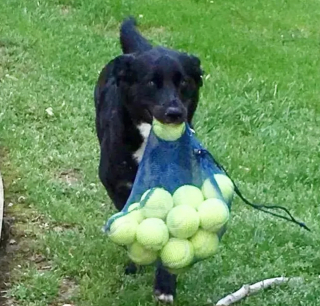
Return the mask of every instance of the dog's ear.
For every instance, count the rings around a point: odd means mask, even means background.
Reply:
[[[131,54],[127,54],[129,55],[123,55],[119,56],[114,59],[113,74],[116,80],[117,85],[119,85],[121,81],[122,82],[129,83],[133,83],[134,79],[134,73],[132,67],[133,61],[134,63],[135,57]]]
[[[198,87],[201,87],[203,84],[202,79],[203,71],[201,68],[201,62],[199,58],[193,55],[189,55],[185,53],[183,53],[179,58],[181,63],[185,70],[186,74],[194,80]]]

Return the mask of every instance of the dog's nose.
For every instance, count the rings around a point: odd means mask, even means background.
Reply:
[[[183,113],[181,109],[176,107],[170,107],[166,110],[165,115],[170,122],[173,122],[181,120]]]

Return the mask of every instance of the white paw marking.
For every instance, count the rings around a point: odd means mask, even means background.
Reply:
[[[173,303],[174,300],[172,295],[161,294],[161,295],[156,296],[156,299],[161,302],[168,303]]]
[[[142,159],[145,149],[147,142],[151,129],[151,125],[147,123],[141,123],[137,128],[139,129],[140,133],[143,138],[143,142],[140,147],[133,155],[137,162],[140,163]]]

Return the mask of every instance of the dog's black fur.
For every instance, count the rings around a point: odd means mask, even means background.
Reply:
[[[120,38],[123,54],[110,61],[101,72],[95,88],[94,96],[96,111],[96,129],[101,149],[99,171],[100,179],[117,209],[122,210],[129,196],[137,171],[139,160],[135,154],[142,146],[147,136],[141,134],[140,124],[151,124],[153,117],[164,123],[170,123],[177,124],[186,121],[191,125],[193,116],[198,104],[199,90],[202,85],[202,71],[200,65],[200,61],[197,57],[162,47],[153,47],[135,28],[136,24],[134,18],[128,18],[122,24],[120,31]],[[158,266],[156,274],[154,290],[159,299],[165,300],[169,296],[168,300],[172,299],[175,294],[176,277],[168,272],[162,267]]]

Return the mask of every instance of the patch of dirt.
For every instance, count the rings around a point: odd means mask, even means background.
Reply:
[[[56,301],[57,305],[73,305],[73,298],[77,295],[79,290],[79,286],[71,279],[66,278],[61,281],[59,292],[59,296]]]
[[[6,183],[7,181],[3,171],[3,168],[7,166],[7,159],[6,161],[7,152],[4,148],[0,147],[0,164],[2,172],[4,187],[5,204],[4,211],[4,215],[2,229],[2,233],[0,239],[0,272],[1,270],[0,277],[0,305],[6,305],[6,301],[5,297],[7,290],[10,285],[10,263],[11,263],[15,248],[12,230],[12,225],[15,219],[7,213],[6,203],[7,203]],[[9,243],[11,239],[11,244]]]
[[[35,243],[35,235],[30,225],[35,222],[39,222],[39,218],[35,219],[32,211],[25,202],[24,189],[21,185],[19,175],[13,168],[8,158],[9,154],[9,151],[0,146],[0,165],[3,178],[4,188],[4,211],[3,230],[0,243],[0,305],[3,306],[17,304],[10,300],[6,296],[8,291],[11,287],[12,275],[14,268],[16,268],[31,256],[33,252],[33,247]]]
[[[70,13],[72,11],[72,7],[67,5],[60,5],[59,8],[62,15],[66,15]]]
[[[80,179],[81,177],[80,170],[78,169],[66,169],[68,170],[61,171],[58,176],[59,180],[69,185],[69,186],[72,185],[76,184]]]
[[[10,265],[14,252],[14,246],[9,244],[9,240],[11,236],[10,232],[12,220],[6,216],[3,221],[2,235],[0,242],[0,272],[1,270],[0,277],[0,305],[5,305],[6,300],[5,297],[7,290],[10,285],[9,280],[10,282]]]
[[[52,264],[39,250],[39,236],[41,236],[43,231],[53,227],[57,231],[62,231],[73,226],[69,224],[58,224],[50,223],[45,217],[34,211],[30,202],[28,201],[26,189],[22,182],[20,175],[10,161],[10,153],[8,149],[0,145],[0,168],[3,179],[4,187],[4,216],[2,229],[2,233],[0,239],[0,306],[18,306],[19,302],[9,298],[7,294],[15,282],[19,280],[23,272],[23,268],[31,263],[40,271],[52,269]],[[0,83],[6,78],[17,80],[14,76],[10,74],[13,66],[21,62],[21,58],[25,51],[25,46],[23,42],[18,43],[0,37]],[[67,279],[62,281],[59,299],[59,303],[55,305],[63,305],[62,301],[69,301],[76,290],[78,286],[72,281]],[[81,177],[79,169],[68,169],[58,174],[57,179],[70,186],[76,184]],[[69,7],[61,7],[61,13],[67,15],[70,11]],[[2,143],[1,138],[0,134],[0,143]]]
[[[58,232],[65,231],[75,226],[72,224],[49,222],[46,217],[33,210],[28,203],[28,199],[25,197],[26,193],[20,181],[19,175],[14,170],[8,158],[9,151],[0,146],[0,167],[4,182],[5,204],[5,216],[3,222],[2,236],[0,240],[0,306],[6,306],[19,305],[19,302],[7,297],[7,294],[15,280],[19,279],[20,271],[26,264],[34,263],[38,271],[46,271],[52,269],[52,263],[45,255],[40,253],[37,245],[42,232],[49,229]],[[73,297],[77,295],[79,287],[72,279],[64,278],[61,282],[59,294],[55,301],[51,306],[71,305]],[[76,184],[81,177],[81,175],[78,169],[69,169],[59,173],[58,179],[69,185]]]

